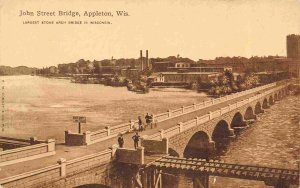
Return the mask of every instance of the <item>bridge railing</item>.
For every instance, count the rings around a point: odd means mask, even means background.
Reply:
[[[113,157],[116,149],[108,149],[103,151],[89,155],[74,159],[68,161],[62,158],[58,160],[58,164],[53,165],[42,168],[21,174],[2,179],[0,181],[0,187],[8,188],[11,187],[43,187],[43,185],[53,182],[67,176],[81,172],[87,170],[105,163],[108,163]]]
[[[184,106],[180,108],[172,110],[169,110],[166,112],[154,115],[153,118],[155,123],[162,122],[166,120],[180,116],[189,113],[194,112],[198,110],[203,109],[210,106],[221,103],[225,101],[234,99],[248,94],[262,90],[268,88],[276,86],[276,83],[272,83],[262,86],[261,86],[244,91],[237,93],[232,94],[222,97],[215,99],[210,99],[197,104],[193,104],[188,106]],[[132,131],[137,127],[138,127],[137,122],[138,121],[130,121],[130,123],[124,123],[119,125],[108,127],[105,128],[97,131],[89,132],[91,131],[86,131],[86,132],[82,134],[82,138],[85,145],[89,145],[95,143],[117,136],[120,133],[124,133]],[[213,117],[218,116],[219,112],[213,112]],[[238,104],[241,105],[243,104]]]
[[[172,110],[168,110],[168,112],[163,113],[156,115],[154,115],[154,118],[160,122],[172,118],[188,113],[193,112],[197,110],[211,106],[225,101],[234,99],[248,94],[272,87],[276,86],[276,83],[272,83],[270,84],[269,84],[261,86],[247,90],[240,92],[232,94],[215,99],[209,99],[209,100],[187,106]]]
[[[176,126],[172,127],[168,129],[167,128],[164,132],[164,135],[162,137],[166,136],[166,135],[170,136],[168,135],[175,135],[179,133],[180,133],[180,127]]]
[[[55,153],[55,140],[51,139],[45,142],[47,143],[42,143],[29,146],[26,146],[18,148],[2,151],[0,151],[0,166],[3,166],[25,161],[48,156],[56,154]]]
[[[198,121],[198,118],[194,119],[193,119],[189,121],[182,123],[182,127],[181,128],[179,123],[179,132],[181,132],[185,129],[188,129],[197,125]]]
[[[107,149],[107,150],[93,154],[85,156],[71,160],[67,161],[61,161],[60,159],[59,163],[63,163],[61,162],[65,163],[66,167],[65,171],[65,175],[71,175],[78,172],[79,171],[83,171],[89,169],[90,169],[94,166],[98,166],[100,164],[106,163],[112,159],[113,152],[111,149]]]
[[[246,99],[239,101],[233,104],[230,104],[226,107],[221,108],[208,114],[201,116],[189,121],[183,123],[179,123],[178,126],[174,126],[168,129],[164,130],[160,130],[160,132],[153,135],[150,135],[149,138],[154,139],[160,139],[166,137],[171,137],[183,131],[191,128],[200,124],[202,124],[220,116],[224,114],[246,105],[251,102],[264,97],[275,91],[280,90],[287,86],[283,85],[285,86],[279,86],[273,89],[264,92]],[[219,101],[215,101],[213,102],[217,102]]]
[[[213,112],[212,111],[210,119],[218,117],[221,115],[221,110],[217,110]]]

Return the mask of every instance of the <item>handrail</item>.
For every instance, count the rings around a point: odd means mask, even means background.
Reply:
[[[48,144],[44,143],[40,143],[42,144],[38,144],[22,147],[8,150],[0,151],[0,156],[12,153],[14,153],[27,150],[38,148],[48,146]]]

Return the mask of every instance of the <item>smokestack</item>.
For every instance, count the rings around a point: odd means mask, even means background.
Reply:
[[[143,72],[143,59],[142,50],[140,50],[140,55],[141,65],[141,69]]]
[[[146,50],[146,64],[148,69],[149,69],[149,65],[148,54],[148,50]]]

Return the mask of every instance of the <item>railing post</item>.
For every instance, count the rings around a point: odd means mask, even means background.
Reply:
[[[109,136],[111,132],[110,127],[108,126],[105,127],[107,134],[107,136]]]
[[[152,122],[153,126],[152,124],[153,128],[156,121],[156,119],[154,115],[152,113]]]
[[[193,103],[193,108],[195,111],[196,107],[196,103]]]
[[[170,141],[166,138],[163,138],[162,141],[164,143],[165,149],[165,154],[168,154],[169,142]]]
[[[199,120],[199,118],[197,117],[193,118],[195,119],[196,125],[197,127]]]
[[[144,147],[140,146],[141,147],[137,147],[137,153],[139,156],[140,164],[144,164]]]
[[[65,177],[66,175],[66,159],[65,158],[61,158],[57,161],[60,166],[60,175],[61,177]]]
[[[164,130],[162,129],[160,130],[159,130],[161,138],[162,140],[164,137]]]
[[[176,125],[178,125],[179,133],[183,131],[183,124],[184,123],[180,122]]]
[[[55,150],[55,140],[53,139],[49,139],[47,140],[48,148],[47,147],[48,152],[56,151]]]
[[[86,145],[90,145],[91,143],[91,132],[90,131],[86,131],[83,133],[84,141],[85,146]]]
[[[209,114],[209,118],[211,121],[212,117],[212,112],[210,110]]]
[[[182,109],[182,113],[184,113],[184,106],[182,106],[181,109]]]
[[[111,157],[114,158],[117,150],[118,146],[119,145],[115,144],[111,146],[112,154],[111,152]]]
[[[168,112],[168,117],[171,117],[172,113],[171,115],[171,110],[170,109],[166,112]]]

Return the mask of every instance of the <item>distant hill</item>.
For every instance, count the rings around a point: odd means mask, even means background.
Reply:
[[[32,68],[24,66],[13,67],[7,66],[0,66],[0,75],[29,75],[33,73],[38,69],[36,68]]]

